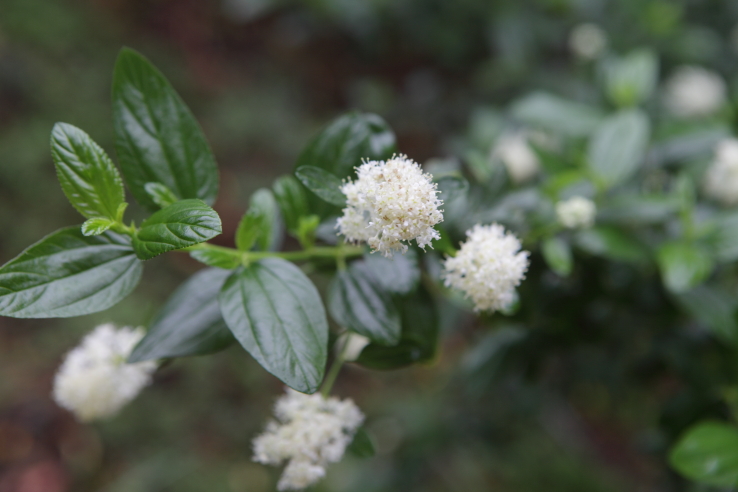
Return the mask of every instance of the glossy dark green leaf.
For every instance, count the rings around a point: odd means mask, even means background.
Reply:
[[[226,279],[233,272],[219,269],[205,269],[196,273],[176,290],[168,300],[152,322],[147,334],[134,349],[129,358],[129,362],[136,362],[166,358],[208,354],[222,350],[236,341],[223,320],[218,302],[218,295]]]
[[[364,270],[356,267],[354,262],[346,271],[339,271],[330,285],[328,293],[328,308],[331,315],[336,322],[349,330],[365,336],[374,342],[385,345],[394,345],[399,342],[401,329],[400,322],[400,317],[389,293],[382,288],[372,277],[366,274]]]
[[[327,355],[328,325],[324,307],[316,288],[300,269],[290,262],[276,258],[267,258],[238,269],[226,281],[219,296],[221,311],[230,329],[242,346],[268,371],[292,388],[305,393],[315,393],[323,379]]]
[[[364,348],[356,362],[366,367],[373,369],[386,370],[395,369],[416,363],[425,362],[433,359],[436,353],[439,329],[438,322],[438,313],[431,297],[426,291],[422,290],[412,296],[404,299],[400,305],[401,324],[402,328],[400,342],[394,346],[385,346],[373,343]]]
[[[287,228],[293,235],[297,231],[301,217],[309,214],[307,199],[303,188],[299,182],[292,176],[285,175],[277,179],[273,185],[273,193],[285,222]]]
[[[133,240],[133,245],[138,257],[145,260],[166,252],[191,246],[211,239],[222,232],[221,222],[217,213],[203,202],[196,199],[189,199],[177,202],[155,213],[142,223]]]
[[[147,182],[157,182],[167,186],[179,200],[198,198],[209,204],[214,203],[218,189],[218,173],[216,164],[203,132],[188,108],[163,75],[143,55],[125,47],[120,53],[116,63],[113,79],[113,112],[117,154],[122,171],[131,192],[138,202],[152,211],[159,208],[144,188]]]
[[[723,289],[703,284],[683,293],[676,293],[672,296],[682,308],[696,320],[703,324],[719,338],[730,343],[738,342],[738,323],[735,316],[738,306],[734,294]]]
[[[671,242],[660,247],[657,253],[657,260],[665,287],[671,291],[677,293],[684,292],[703,282],[713,270],[714,264],[709,252],[695,245],[681,242]]]
[[[31,246],[18,256],[0,268],[0,315],[23,318],[71,317],[102,311],[114,305],[128,295],[138,283],[142,272],[142,264],[135,256],[128,237],[109,232],[95,236],[84,236],[78,226],[58,230]]]
[[[157,206],[164,208],[178,201],[178,199],[168,187],[158,182],[149,182],[144,185],[144,189]]]
[[[346,202],[346,197],[341,191],[342,181],[334,175],[323,169],[313,166],[301,166],[296,169],[295,175],[302,183],[306,187],[316,195],[325,201],[333,205],[340,207],[344,207]]]
[[[84,216],[88,218],[104,217],[116,221],[119,206],[124,202],[124,190],[122,180],[115,166],[105,152],[82,130],[66,123],[57,123],[53,129],[51,137],[52,156],[55,164],[57,175],[63,190],[72,205]]]
[[[517,119],[532,126],[536,126],[560,134],[576,137],[590,135],[603,118],[603,113],[595,107],[568,100],[549,94],[541,92],[537,92],[528,95],[514,103],[511,108],[511,114]]]
[[[648,254],[644,247],[634,239],[617,228],[611,227],[597,226],[593,228],[580,231],[576,234],[575,239],[576,245],[581,249],[591,254],[619,261],[638,263],[648,261]]]
[[[392,258],[387,258],[378,253],[372,254],[368,253],[364,255],[364,261],[355,262],[351,265],[357,269],[370,276],[386,291],[398,294],[407,294],[416,287],[420,278],[417,253],[411,249],[404,254],[395,254]]]
[[[733,487],[738,486],[738,427],[724,423],[707,421],[699,423],[687,430],[670,452],[669,459],[672,466],[680,473],[691,480],[719,487]]]
[[[88,236],[98,235],[103,233],[111,228],[116,222],[106,218],[92,218],[84,222],[81,228],[83,235]]]
[[[233,269],[241,264],[241,258],[228,251],[213,249],[197,249],[190,252],[190,256],[196,260],[206,265],[213,267],[224,269]]]
[[[443,202],[446,205],[466,195],[469,188],[469,184],[467,180],[461,177],[455,176],[443,176],[435,180],[438,186],[437,188],[440,193],[437,195]]]
[[[541,245],[541,252],[546,262],[550,268],[560,276],[565,277],[571,273],[573,266],[573,261],[571,249],[568,242],[558,237],[551,237],[544,240]]]
[[[587,156],[590,168],[599,179],[609,187],[624,182],[637,171],[643,160],[650,136],[650,125],[648,117],[641,110],[634,109],[621,111],[609,117],[598,126],[589,143]]]
[[[352,443],[348,446],[348,451],[360,458],[368,458],[372,457],[376,454],[375,447],[372,439],[364,427],[360,427],[355,434]]]

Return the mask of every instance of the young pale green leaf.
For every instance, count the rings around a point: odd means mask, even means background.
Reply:
[[[223,316],[230,329],[240,343],[264,368],[289,386],[301,392],[310,393],[316,392],[324,375],[327,354],[328,326],[325,311],[317,289],[299,268],[290,262],[276,258],[267,258],[238,269],[227,279],[219,295],[219,302]]]
[[[566,100],[553,95],[541,92],[536,92],[516,101],[511,108],[511,113],[513,117],[528,125],[540,127],[544,129],[574,137],[588,136],[603,119],[603,113],[595,107],[576,102]]]
[[[149,196],[160,208],[164,208],[175,203],[179,200],[168,187],[160,183],[154,182],[149,182],[144,185],[144,189]]]
[[[345,195],[341,192],[340,188],[342,184],[341,180],[329,172],[317,167],[305,165],[297,168],[294,174],[300,181],[306,187],[321,199],[333,205],[340,207],[345,207],[346,199]]]
[[[251,250],[256,243],[258,238],[263,235],[263,229],[266,224],[266,217],[261,214],[257,211],[249,209],[242,217],[237,228],[235,236],[235,243],[237,248],[241,251],[246,251]]]
[[[235,339],[223,320],[218,302],[218,295],[224,282],[232,272],[219,269],[204,269],[195,274],[175,291],[153,321],[146,335],[134,349],[127,361],[131,363],[157,359],[210,354],[224,349],[233,343]]]
[[[209,240],[218,235],[222,232],[221,222],[217,213],[198,198],[179,201],[155,213],[142,223],[133,240],[133,246],[137,256],[144,260],[152,258],[165,252],[183,248]]]
[[[467,180],[461,177],[455,176],[443,176],[434,181],[437,183],[437,188],[439,192],[438,196],[443,202],[446,205],[466,195],[469,188],[469,184]]]
[[[360,427],[355,434],[353,440],[347,450],[359,458],[368,458],[372,457],[376,454],[374,442],[364,427]]]
[[[297,232],[301,216],[308,215],[308,207],[307,198],[300,183],[292,176],[285,175],[280,177],[274,182],[273,187],[274,196],[284,219],[288,231],[294,234]]]
[[[88,218],[104,217],[116,221],[118,208],[125,202],[123,183],[118,171],[106,153],[82,130],[66,123],[57,123],[52,130],[51,141],[52,155],[60,184],[71,204],[84,216]]]
[[[719,338],[731,344],[738,342],[738,321],[735,316],[738,306],[735,297],[732,293],[720,288],[702,284],[686,292],[673,294],[673,297],[682,308],[697,321],[703,324]]]
[[[660,247],[657,253],[657,260],[665,287],[675,293],[684,292],[703,282],[710,274],[714,267],[712,256],[705,250],[694,245],[681,242],[671,242]]]
[[[718,487],[733,487],[738,486],[738,428],[734,425],[718,422],[705,421],[697,424],[687,430],[670,452],[669,459],[672,466],[680,473],[690,479],[701,483]]]
[[[357,268],[352,264],[348,270],[337,273],[329,288],[328,295],[328,308],[331,315],[338,324],[352,331],[360,334],[379,344],[386,345],[395,345],[399,342],[401,330],[400,317],[389,293],[382,288],[373,278],[365,273],[363,269]]]
[[[104,310],[114,305],[128,295],[138,283],[142,270],[142,264],[135,256],[128,237],[109,232],[96,236],[84,236],[78,226],[58,230],[31,246],[18,256],[0,268],[0,315],[21,318],[39,318],[79,316]]]
[[[560,276],[565,277],[571,273],[573,266],[573,261],[571,249],[568,242],[558,237],[551,237],[544,240],[541,246],[541,252],[546,262],[551,269]]]
[[[648,255],[643,246],[632,237],[613,227],[597,226],[593,228],[580,231],[575,235],[575,244],[581,249],[593,255],[607,258],[618,261],[636,263],[640,263],[648,261]]]
[[[605,66],[605,86],[608,97],[616,106],[627,107],[646,101],[652,94],[656,86],[658,75],[658,58],[652,50],[646,49],[636,49],[624,57],[612,60]]]
[[[92,236],[101,234],[110,229],[116,222],[106,218],[92,218],[84,222],[81,228],[83,235],[88,236]]]
[[[254,247],[258,250],[265,251],[275,251],[280,248],[283,235],[283,225],[279,207],[272,192],[268,189],[263,188],[257,190],[251,197],[248,211],[241,220],[236,235],[236,246],[243,251],[248,250]]]
[[[116,137],[116,149],[122,171],[131,192],[138,202],[153,212],[159,208],[146,190],[145,183],[156,182],[165,185],[178,199],[191,199],[198,198],[209,204],[214,203],[218,189],[218,173],[215,161],[202,130],[188,108],[166,79],[145,57],[133,50],[124,47],[117,58],[113,79],[113,112]]]
[[[241,258],[238,256],[231,253],[232,252],[213,249],[197,249],[190,252],[190,256],[194,259],[206,265],[217,268],[226,269],[234,269],[241,264]]]
[[[364,348],[356,362],[366,367],[373,369],[386,370],[395,369],[416,363],[429,361],[435,356],[438,340],[438,314],[433,300],[429,294],[423,290],[416,294],[403,300],[400,309],[402,331],[400,341],[396,346],[388,346],[372,343]]]
[[[642,111],[635,109],[621,111],[609,117],[598,126],[589,143],[587,154],[589,167],[597,177],[607,186],[613,186],[624,182],[635,173],[643,160],[650,136],[650,124],[648,118]]]
[[[397,254],[390,258],[387,258],[379,254],[364,254],[364,261],[358,262],[354,262],[352,266],[373,279],[383,290],[395,294],[406,294],[413,290],[418,284],[420,277],[420,272],[417,254],[413,249],[409,249],[405,254]]]

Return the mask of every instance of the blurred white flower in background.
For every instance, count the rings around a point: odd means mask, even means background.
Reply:
[[[584,197],[576,196],[565,200],[559,201],[555,207],[557,217],[560,223],[566,227],[571,229],[580,228],[588,228],[594,226],[596,211],[596,207],[593,201]]]
[[[509,176],[514,183],[519,184],[524,182],[534,177],[540,171],[540,166],[538,158],[529,145],[526,137],[523,132],[516,132],[502,134],[492,149],[491,158],[500,158],[505,166]]]
[[[720,141],[715,149],[714,160],[706,172],[704,182],[704,190],[707,195],[716,200],[726,205],[735,205],[738,201],[738,139],[730,138]]]
[[[676,116],[684,118],[695,118],[709,115],[719,110],[726,103],[726,84],[718,73],[696,66],[683,66],[678,68],[667,81],[664,94],[664,101],[668,110]]]
[[[448,257],[444,263],[444,284],[462,291],[473,301],[475,311],[490,310],[488,311],[502,310],[514,301],[516,288],[522,280],[528,267],[528,251],[520,251],[521,243],[512,233],[506,233],[503,226],[496,224],[486,226],[476,225],[466,233],[468,238],[461,246],[455,257]]]
[[[142,389],[151,382],[151,376],[158,364],[152,361],[128,364],[126,360],[135,346],[143,337],[145,333],[142,328],[133,329],[129,327],[117,329],[111,323],[98,326],[81,341],[80,345],[69,352],[55,376],[53,391],[53,397],[60,406],[74,413],[80,421],[89,421],[112,416],[126,404],[135,398]]]
[[[443,204],[437,197],[438,192],[430,174],[423,173],[420,165],[403,155],[398,155],[386,161],[369,161],[357,167],[357,181],[348,181],[340,189],[346,196],[347,207],[343,211],[343,216],[337,220],[337,227],[349,242],[366,241],[374,251],[378,251],[389,257],[396,251],[406,252],[409,247],[402,242],[409,242],[414,239],[419,247],[424,248],[429,245],[433,239],[439,239],[440,235],[433,227],[444,219],[442,213],[438,208]]]
[[[300,490],[313,484],[324,476],[327,464],[340,461],[348,445],[352,442],[354,434],[364,421],[364,416],[351,399],[325,398],[320,394],[307,395],[287,388],[286,394],[277,400],[274,410],[276,420],[268,423],[265,432],[253,439],[254,461],[277,466],[288,460],[287,465],[278,483],[278,490]]]
[[[569,40],[569,46],[573,53],[580,58],[587,60],[592,60],[597,58],[603,53],[607,46],[608,42],[606,33],[598,25],[590,23],[578,24],[570,33]]]

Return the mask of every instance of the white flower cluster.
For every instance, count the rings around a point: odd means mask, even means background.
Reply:
[[[573,53],[580,58],[587,60],[594,60],[604,51],[608,43],[606,34],[600,27],[595,24],[589,23],[584,23],[576,26],[571,32],[569,38],[569,46]]]
[[[590,200],[584,197],[576,196],[565,200],[559,201],[555,207],[557,217],[560,223],[566,227],[571,229],[580,228],[588,228],[593,226],[595,220],[596,210],[596,205]]]
[[[704,188],[706,194],[726,205],[734,205],[738,203],[738,139],[731,138],[722,140],[716,147],[714,161],[708,169],[705,175]]]
[[[473,301],[476,311],[488,310],[492,311],[504,309],[515,299],[515,289],[523,279],[528,266],[528,252],[520,251],[521,243],[512,233],[506,233],[501,225],[493,224],[488,226],[477,225],[467,232],[468,239],[461,246],[455,257],[445,259],[444,270],[445,285],[461,290]]]
[[[347,447],[351,442],[356,431],[363,424],[364,416],[351,399],[340,400],[334,397],[326,398],[319,394],[307,395],[287,388],[286,394],[278,399],[275,405],[274,412],[277,421],[268,422],[265,432],[253,439],[254,461],[265,464],[280,465],[284,460],[288,462],[278,483],[278,490],[301,490],[313,484],[324,476],[326,464],[340,461]]]
[[[665,103],[670,112],[679,117],[686,118],[695,118],[709,115],[717,111],[726,102],[726,84],[718,74],[698,66],[682,66],[677,69],[667,82],[665,90]]]
[[[70,351],[55,376],[53,391],[53,397],[59,405],[74,413],[80,421],[89,421],[114,415],[126,404],[135,398],[143,387],[151,383],[151,376],[158,364],[154,361],[127,364],[126,360],[135,346],[145,334],[142,328],[134,329],[127,327],[117,329],[111,324],[104,324],[97,327],[83,339],[79,346]]]
[[[379,251],[389,257],[397,250],[404,252],[409,248],[402,241],[408,242],[415,239],[419,247],[429,246],[433,239],[439,239],[440,235],[433,227],[443,220],[442,212],[437,208],[443,204],[437,197],[438,192],[431,176],[422,172],[420,165],[400,154],[386,161],[372,161],[366,162],[357,168],[357,180],[345,183],[341,188],[347,199],[347,206],[343,211],[343,216],[337,220],[337,229],[351,242],[366,241],[374,251]]]
[[[509,176],[514,183],[519,184],[525,182],[533,177],[539,172],[540,166],[539,161],[536,155],[529,146],[525,134],[521,132],[509,133],[501,135],[492,151],[492,157],[501,159],[505,166]]]

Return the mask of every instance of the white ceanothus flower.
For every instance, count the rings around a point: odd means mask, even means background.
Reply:
[[[667,109],[676,116],[684,118],[695,118],[709,115],[717,111],[725,104],[727,88],[725,83],[719,74],[698,66],[680,66],[666,83],[664,96]]]
[[[505,166],[509,176],[514,183],[519,184],[525,182],[533,177],[539,172],[540,166],[538,158],[528,144],[526,136],[523,132],[501,134],[492,151],[492,158],[499,158]]]
[[[712,163],[705,174],[704,187],[705,193],[712,198],[726,205],[734,205],[738,203],[738,139],[732,138],[722,140],[716,147],[714,159]]]
[[[151,376],[158,364],[152,361],[129,364],[125,363],[132,350],[145,334],[143,328],[134,329],[127,327],[117,329],[111,323],[98,326],[83,339],[79,346],[70,351],[56,374],[53,389],[53,397],[60,406],[72,412],[79,420],[84,422],[112,416],[137,396],[141,389],[151,382]]]
[[[557,217],[560,223],[566,227],[572,229],[593,227],[596,213],[596,206],[592,200],[580,196],[576,196],[558,202],[555,207]]]
[[[476,225],[466,233],[468,238],[461,246],[455,257],[446,258],[444,265],[444,275],[445,285],[461,290],[473,301],[475,311],[489,311],[502,310],[515,300],[515,289],[523,279],[528,266],[528,251],[521,251],[521,242],[511,233],[506,233],[502,225],[494,224],[486,226]]]
[[[364,416],[351,399],[340,400],[334,397],[325,398],[320,394],[307,395],[287,388],[286,394],[277,400],[274,410],[276,421],[269,422],[264,432],[253,440],[254,461],[265,464],[279,465],[286,461],[287,465],[278,483],[278,490],[301,490],[315,483],[325,475],[325,467],[330,463],[340,461],[348,445],[352,442],[354,434],[363,422]]]
[[[408,248],[407,243],[414,239],[419,247],[430,246],[432,239],[439,239],[440,235],[433,227],[443,219],[442,212],[439,208],[443,203],[437,197],[438,192],[431,176],[423,173],[420,165],[401,154],[386,161],[368,161],[357,168],[357,179],[343,184],[341,190],[346,196],[346,207],[337,222],[337,227],[349,242],[366,241],[373,250],[381,252],[388,257],[398,250],[404,253]]]
[[[568,40],[570,48],[574,54],[580,58],[587,60],[593,60],[599,57],[604,51],[607,46],[607,36],[603,29],[596,24],[588,23],[578,24],[571,32]]]

